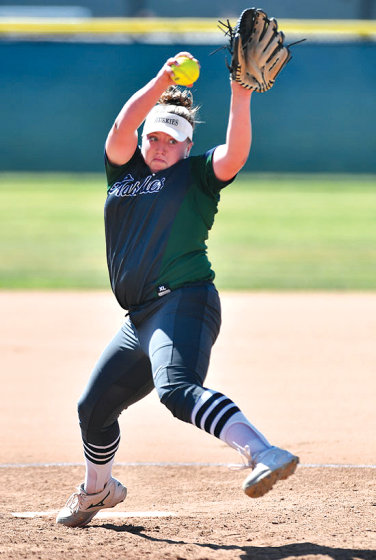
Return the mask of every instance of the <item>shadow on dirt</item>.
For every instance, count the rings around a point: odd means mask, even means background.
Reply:
[[[290,558],[303,558],[316,556],[320,557],[324,556],[331,560],[372,560],[376,560],[376,549],[359,549],[337,548],[328,546],[324,546],[308,542],[296,543],[283,546],[267,546],[263,547],[253,546],[219,545],[212,543],[202,543],[181,541],[177,541],[170,539],[159,538],[142,533],[146,529],[141,526],[125,525],[119,526],[111,524],[100,525],[103,528],[117,532],[126,532],[137,534],[142,538],[154,542],[163,542],[167,544],[178,545],[194,545],[201,548],[208,548],[214,550],[234,550],[240,553],[239,559],[244,560],[282,560]]]

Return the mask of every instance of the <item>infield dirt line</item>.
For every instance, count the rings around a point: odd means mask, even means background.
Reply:
[[[225,463],[188,462],[120,462],[114,464],[114,466],[123,467],[123,466],[138,467],[148,467],[152,466],[157,467],[224,467],[231,468],[231,464]],[[65,462],[57,463],[30,463],[0,464],[0,468],[37,468],[60,467],[85,467],[84,463],[75,462],[69,463]],[[314,464],[303,464],[299,463],[299,468],[323,468],[334,469],[338,468],[351,469],[376,469],[376,464],[338,464],[332,463]]]
[[[96,515],[96,519],[111,519],[134,518],[150,518],[173,517],[177,517],[176,513],[168,511],[129,511],[125,512],[121,511],[115,511],[113,512],[105,510],[106,511],[99,511]],[[16,518],[26,519],[40,517],[54,517],[60,510],[49,510],[47,511],[35,511],[13,512],[11,515]]]

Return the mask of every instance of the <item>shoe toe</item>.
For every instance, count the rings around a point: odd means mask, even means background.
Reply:
[[[286,479],[294,473],[299,462],[299,458],[286,451],[284,453],[280,450],[283,453],[279,453],[271,463],[268,460],[267,454],[265,454],[264,461],[262,459],[256,466],[252,472],[244,481],[242,487],[246,495],[253,498],[257,498],[262,496],[272,489],[276,482]]]

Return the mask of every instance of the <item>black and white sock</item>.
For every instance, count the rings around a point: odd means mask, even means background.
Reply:
[[[115,454],[119,446],[120,440],[120,434],[119,437],[112,443],[106,446],[99,446],[83,441],[86,466],[86,470],[84,488],[87,493],[91,494],[100,492],[111,477],[112,468],[114,461]]]
[[[239,412],[239,408],[226,396],[218,392],[208,389],[203,392],[192,411],[191,418],[191,422],[199,428],[219,438],[222,431],[225,425],[233,415]]]
[[[236,405],[229,398],[222,394],[209,389],[206,389],[200,397],[192,411],[191,420],[193,424],[200,428],[217,437],[238,451],[243,452],[248,445],[249,453],[254,454],[267,449],[270,445],[266,438],[252,425]]]

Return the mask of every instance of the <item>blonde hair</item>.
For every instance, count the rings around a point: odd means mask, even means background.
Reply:
[[[198,119],[199,106],[195,106],[193,102],[193,94],[187,89],[182,90],[177,86],[171,85],[167,89],[160,98],[157,105],[156,104],[157,111],[166,111],[170,113],[178,115],[186,119],[191,124],[194,130],[196,124],[200,122]]]

